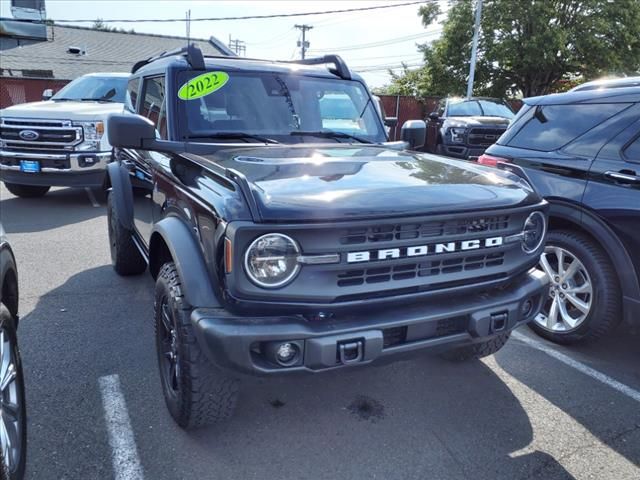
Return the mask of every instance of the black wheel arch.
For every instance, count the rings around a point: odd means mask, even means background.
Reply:
[[[129,172],[117,162],[112,162],[107,165],[108,179],[108,183],[110,186],[114,207],[116,209],[118,218],[122,226],[128,230],[133,230],[133,196]]]
[[[193,307],[221,308],[220,302],[216,296],[213,283],[214,279],[207,270],[205,260],[202,254],[202,248],[189,226],[179,218],[175,216],[168,216],[156,223],[153,228],[149,244],[149,268],[152,275],[155,279],[163,264],[169,261],[174,262],[182,283],[185,300]]]
[[[12,316],[16,319],[18,318],[19,299],[18,274],[13,254],[7,243],[0,246],[0,300],[7,308]]]
[[[624,245],[612,229],[598,216],[593,212],[579,205],[557,199],[547,198],[550,204],[550,229],[568,228],[581,231],[587,234],[600,244],[610,259],[618,276],[623,297],[640,300],[640,291],[639,272],[636,272],[631,258]]]

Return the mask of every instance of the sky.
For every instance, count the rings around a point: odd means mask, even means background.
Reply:
[[[195,38],[208,38],[212,35],[225,43],[231,38],[246,42],[246,55],[250,57],[283,60],[300,59],[300,49],[295,46],[301,31],[294,29],[294,24],[306,24],[314,26],[306,35],[311,47],[307,56],[336,53],[343,57],[352,70],[360,72],[372,89],[389,83],[388,66],[395,67],[398,72],[401,62],[416,66],[423,60],[415,44],[436,40],[442,27],[436,23],[424,28],[417,14],[419,4],[369,11],[286,18],[207,22],[191,22],[190,35]],[[46,0],[47,17],[56,20],[60,19],[175,18],[185,18],[187,10],[191,10],[191,18],[209,17],[260,15],[298,12],[336,10],[402,3],[407,0],[395,1],[332,1],[263,1],[160,0]],[[109,25],[149,33],[186,36],[186,22],[167,23],[109,23]],[[0,0],[0,16],[6,16],[9,0]],[[446,8],[446,1],[441,0],[441,9]],[[404,39],[390,44],[386,41]],[[385,42],[387,45],[369,45]],[[91,26],[90,22],[78,25]]]

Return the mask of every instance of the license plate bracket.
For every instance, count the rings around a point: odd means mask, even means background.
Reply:
[[[21,160],[20,163],[20,168],[21,172],[28,173],[39,173],[41,170],[39,161],[35,160]]]

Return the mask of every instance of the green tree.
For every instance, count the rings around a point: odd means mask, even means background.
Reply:
[[[640,70],[640,0],[484,0],[474,87],[474,94],[501,96],[519,94],[530,96],[545,94],[563,88],[567,81],[579,77],[587,80],[608,74],[632,74]],[[465,94],[469,68],[475,3],[471,0],[453,0],[444,23],[442,36],[432,43],[419,46],[424,55],[425,66],[415,71],[406,71],[391,80],[388,90],[399,88],[424,94]],[[438,13],[437,9],[422,6],[419,13],[425,26],[432,24]]]

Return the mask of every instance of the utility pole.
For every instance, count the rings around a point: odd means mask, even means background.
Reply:
[[[189,9],[186,13],[186,27],[187,45],[191,44],[190,43],[190,28],[191,16],[191,12]]]
[[[235,40],[231,38],[231,35],[229,35],[229,41],[228,45],[230,49],[234,51],[237,55],[242,56],[246,56],[246,46],[245,42],[240,40],[236,39]]]
[[[471,97],[472,95],[477,54],[478,39],[479,35],[481,20],[482,0],[476,0],[476,10],[474,32],[470,65],[470,70],[467,89],[467,99]]]
[[[302,31],[302,40],[297,42],[297,46],[301,48],[301,58],[305,60],[305,54],[307,49],[309,48],[310,44],[306,39],[306,31],[311,30],[314,26],[304,24],[300,25],[296,24],[294,27]]]

